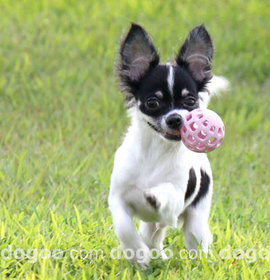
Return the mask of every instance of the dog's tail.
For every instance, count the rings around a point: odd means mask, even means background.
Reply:
[[[213,76],[207,86],[207,90],[205,92],[201,92],[199,93],[200,99],[200,107],[203,108],[207,108],[209,102],[212,96],[217,95],[221,92],[226,91],[228,91],[230,88],[230,84],[228,80],[224,77],[220,76]]]
[[[210,93],[211,96],[216,95],[220,92],[229,90],[230,84],[228,80],[224,77],[220,76],[213,76],[208,85],[207,88]]]

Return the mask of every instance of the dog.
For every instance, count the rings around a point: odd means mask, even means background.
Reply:
[[[222,77],[212,76],[211,65],[214,50],[212,40],[204,25],[197,26],[189,34],[177,55],[174,63],[160,64],[158,54],[149,35],[140,25],[132,24],[128,33],[122,42],[120,49],[120,60],[118,66],[120,81],[127,103],[128,111],[131,118],[131,124],[121,146],[116,151],[110,185],[110,191],[108,201],[116,233],[124,251],[133,252],[129,258],[144,268],[148,267],[150,260],[150,249],[158,250],[162,258],[166,259],[163,247],[163,242],[167,226],[176,227],[182,225],[187,249],[196,249],[199,244],[207,255],[208,248],[212,242],[212,236],[208,223],[213,186],[211,167],[206,154],[192,152],[185,147],[181,140],[180,130],[186,113],[197,108],[206,108],[212,95],[227,87],[227,80]],[[141,220],[138,233],[133,221],[134,216]]]

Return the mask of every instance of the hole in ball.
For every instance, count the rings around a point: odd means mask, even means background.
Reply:
[[[205,148],[204,144],[200,143],[199,142],[196,146],[197,149],[199,150],[203,150]]]
[[[191,130],[194,131],[198,128],[198,125],[194,122],[193,121],[190,125]]]
[[[218,131],[218,135],[222,135],[223,133],[222,128],[219,128]]]
[[[192,118],[192,114],[188,114],[186,117],[187,122],[188,121]]]
[[[217,141],[218,140],[214,137],[211,137],[208,142],[210,145],[214,145]]]
[[[203,125],[207,127],[209,123],[208,119],[207,121],[206,119],[203,123]]]
[[[193,136],[189,135],[188,137],[188,141],[191,143],[192,143],[196,140],[195,139]]]
[[[205,131],[201,130],[198,134],[198,137],[203,140],[204,139],[206,138],[207,134]]]

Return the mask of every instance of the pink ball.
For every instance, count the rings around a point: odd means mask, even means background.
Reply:
[[[211,151],[219,147],[223,140],[225,133],[225,129],[224,124],[221,118],[214,111],[207,109],[196,109],[187,113],[185,116],[183,125],[181,129],[181,137],[183,142],[187,148],[195,152],[206,153]]]

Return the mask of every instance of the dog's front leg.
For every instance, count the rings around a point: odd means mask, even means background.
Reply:
[[[149,249],[145,243],[144,243],[139,235],[136,230],[134,224],[132,220],[132,211],[123,199],[117,196],[112,196],[112,194],[109,198],[109,205],[111,213],[112,213],[113,221],[117,237],[120,239],[121,245],[123,249],[125,257],[133,262],[137,262],[141,268],[145,268],[149,265],[150,253]]]
[[[177,227],[178,216],[182,213],[184,206],[184,194],[182,190],[177,188],[171,183],[163,183],[155,187],[147,189],[144,193],[147,200],[154,208],[158,211],[160,219],[160,224],[164,226],[167,225],[174,227]]]

